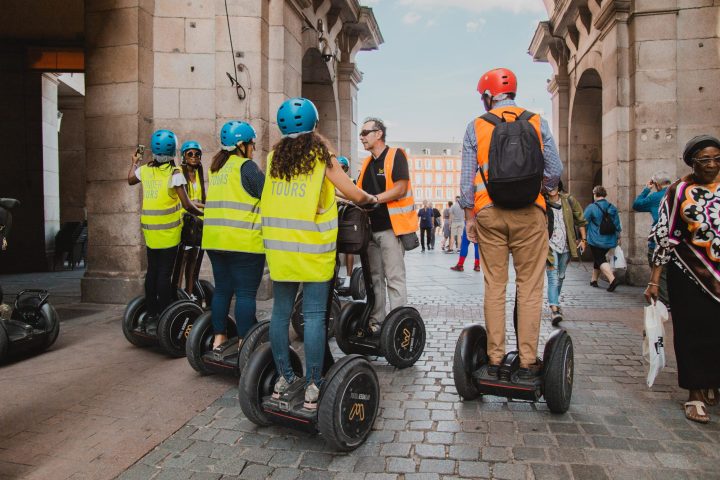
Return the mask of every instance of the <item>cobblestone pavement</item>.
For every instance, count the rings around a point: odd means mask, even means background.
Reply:
[[[641,362],[641,323],[643,302],[640,288],[622,286],[613,294],[588,286],[589,274],[576,264],[571,265],[566,282],[564,327],[570,332],[575,346],[576,374],[571,409],[564,415],[552,415],[543,403],[532,404],[493,397],[471,402],[461,402],[452,383],[451,364],[456,339],[462,326],[480,318],[481,274],[472,271],[460,273],[448,270],[457,258],[438,251],[423,253],[415,251],[407,255],[410,303],[418,307],[427,325],[427,345],[423,356],[416,366],[400,371],[388,366],[382,359],[373,361],[381,381],[382,403],[374,429],[366,444],[350,454],[339,454],[328,449],[322,439],[279,427],[259,428],[245,419],[238,405],[234,387],[123,473],[120,479],[250,479],[423,480],[469,478],[525,479],[665,479],[720,478],[720,424],[716,418],[704,427],[685,420],[680,406],[685,394],[676,385],[673,357],[651,391],[644,384],[645,369]],[[545,339],[553,327],[544,319],[541,338]]]

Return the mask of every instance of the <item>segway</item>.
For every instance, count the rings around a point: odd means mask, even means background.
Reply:
[[[502,360],[496,376],[488,373],[489,360],[487,353],[487,332],[479,322],[465,327],[458,338],[453,361],[453,376],[457,392],[465,400],[473,400],[484,394],[536,402],[543,396],[550,411],[559,414],[565,413],[569,408],[572,392],[574,368],[573,343],[567,331],[561,328],[554,331],[547,340],[543,354],[541,376],[533,381],[519,379],[517,375],[520,364],[520,359],[518,349],[507,353]],[[514,314],[514,326],[517,333],[517,299]]]
[[[209,282],[198,278],[203,256],[201,250],[194,272],[194,278],[193,297],[180,287],[181,278],[184,267],[183,256],[185,244],[181,243],[178,250],[172,277],[172,284],[174,288],[174,300],[157,318],[149,317],[147,313],[145,296],[141,295],[131,300],[125,310],[122,325],[123,332],[127,340],[132,344],[139,347],[153,346],[159,344],[166,353],[174,357],[180,357],[185,356],[186,349],[185,344],[195,321],[204,310],[209,310],[214,292],[214,286]]]
[[[239,383],[239,402],[245,416],[254,423],[261,426],[276,424],[311,433],[320,433],[333,448],[340,451],[351,451],[363,444],[370,433],[378,412],[380,387],[377,376],[370,362],[360,355],[350,355],[336,361],[332,358],[326,336],[325,355],[323,366],[323,380],[316,410],[304,409],[304,389],[286,393],[278,399],[271,398],[278,377],[269,343],[263,344],[251,355]],[[292,347],[288,346],[291,365],[297,376],[303,377],[302,365],[299,356]],[[361,210],[357,207],[344,205],[339,208],[340,225],[348,208]],[[326,311],[326,327],[334,295],[332,291],[328,294],[328,307]],[[342,227],[338,236],[338,251],[344,253],[356,253],[343,251]]]
[[[194,370],[203,375],[214,374],[224,374],[239,377],[244,370],[250,355],[262,344],[269,341],[269,334],[270,320],[257,322],[249,329],[243,340],[242,346],[239,345],[235,320],[228,315],[226,325],[229,332],[235,332],[228,335],[229,339],[217,351],[212,348],[214,336],[211,311],[207,311],[199,316],[190,330],[185,347],[188,361]]]
[[[56,341],[59,334],[60,323],[58,315],[54,308],[48,301],[48,291],[37,289],[25,289],[16,295],[12,310],[3,305],[0,311],[0,363],[7,357],[5,356],[23,353],[39,353],[45,351]],[[12,225],[12,214],[10,210],[20,205],[18,200],[10,198],[0,198],[0,242],[9,235]],[[0,306],[4,295],[0,287]]]
[[[398,368],[406,368],[412,366],[421,356],[425,346],[426,334],[424,322],[419,312],[414,307],[404,306],[395,308],[385,317],[379,334],[373,334],[370,328],[370,316],[376,301],[373,289],[366,243],[364,247],[353,253],[359,253],[362,268],[356,270],[362,277],[366,295],[366,301],[353,301],[344,305],[335,324],[335,337],[339,348],[346,354],[357,354],[384,357],[392,365]],[[369,243],[370,229],[368,215],[362,210],[354,206],[354,210],[360,210],[363,214]]]
[[[343,287],[343,282],[339,278],[335,289],[338,295],[344,297],[350,297],[356,300],[364,300],[366,297],[366,291],[363,276],[363,271],[362,266],[354,269],[350,277],[349,287]]]

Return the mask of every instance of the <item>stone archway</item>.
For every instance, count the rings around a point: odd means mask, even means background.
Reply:
[[[303,57],[302,66],[302,96],[309,99],[316,105],[319,115],[319,133],[326,137],[334,149],[338,149],[340,144],[339,112],[337,94],[328,64],[322,57],[318,48],[309,48]]]
[[[594,69],[588,69],[583,73],[578,82],[573,101],[571,113],[568,155],[568,191],[574,195],[583,206],[592,201],[592,186],[602,183],[602,81],[598,72]]]

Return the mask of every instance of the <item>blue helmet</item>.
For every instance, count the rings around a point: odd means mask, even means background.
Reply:
[[[202,152],[202,148],[200,144],[196,141],[192,140],[191,141],[187,141],[182,144],[181,149],[181,155],[184,155],[186,151],[192,149],[196,149]]]
[[[151,138],[151,147],[153,155],[166,156],[174,156],[177,148],[177,137],[171,130],[158,130],[154,132]]]
[[[346,157],[342,156],[336,158],[341,166],[341,167],[345,167],[349,168],[350,164],[348,159]]]
[[[313,131],[317,124],[319,117],[317,109],[313,103],[309,100],[301,97],[296,97],[287,100],[282,103],[277,113],[277,123],[283,135],[307,133]]]
[[[238,143],[250,142],[256,138],[256,131],[249,123],[241,121],[230,121],[225,123],[221,129],[220,138],[223,150],[227,150],[231,151],[235,149]]]

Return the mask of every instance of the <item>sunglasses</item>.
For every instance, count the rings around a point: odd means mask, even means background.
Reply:
[[[370,134],[370,133],[379,131],[379,129],[372,129],[370,130],[362,130],[360,133],[360,137],[364,137]]]
[[[186,156],[190,158],[200,158],[202,157],[202,153],[201,152],[189,151],[190,152],[186,152]]]
[[[716,164],[720,164],[720,155],[713,157],[707,157],[693,158],[693,161],[702,166],[708,165],[713,160]]]

